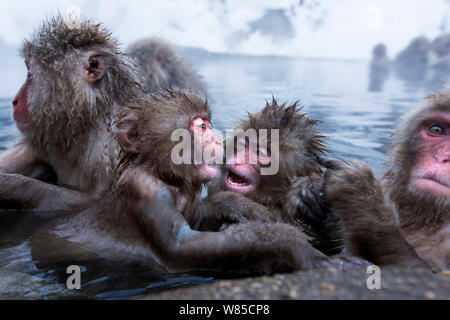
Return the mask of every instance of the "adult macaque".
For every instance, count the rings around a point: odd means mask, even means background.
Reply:
[[[429,61],[429,56],[430,44],[429,40],[425,37],[418,37],[414,38],[406,48],[398,54],[394,61],[395,70],[400,77],[409,80],[419,80],[423,78],[427,69]]]
[[[344,262],[339,259],[329,259],[308,244],[308,239],[298,228],[285,224],[266,224],[259,222],[232,226],[221,232],[200,232],[192,230],[182,215],[196,206],[202,185],[210,180],[218,173],[218,169],[206,162],[176,165],[172,160],[172,151],[179,142],[171,139],[174,129],[184,129],[190,133],[189,144],[199,143],[203,152],[217,150],[214,156],[219,156],[222,143],[212,131],[209,120],[209,110],[206,102],[193,93],[188,94],[181,91],[170,91],[153,96],[144,96],[131,103],[120,112],[115,123],[115,131],[122,150],[117,171],[116,182],[110,194],[87,210],[58,218],[36,235],[32,241],[32,257],[40,266],[50,264],[81,263],[89,268],[89,263],[95,261],[107,261],[109,265],[129,264],[146,266],[172,272],[188,271],[194,269],[209,269],[242,272],[270,273],[277,271],[300,270],[328,266],[341,266]],[[195,158],[192,152],[190,161]]]
[[[274,100],[257,114],[249,114],[249,118],[240,122],[236,128],[248,133],[255,132],[255,138],[248,135],[236,136],[235,140],[236,146],[234,151],[227,148],[227,163],[221,176],[209,184],[209,196],[203,205],[207,207],[204,213],[198,211],[197,216],[188,218],[195,227],[204,230],[223,228],[232,223],[256,220],[289,223],[299,227],[312,237],[312,242],[315,247],[328,254],[340,253],[340,244],[336,218],[332,211],[322,205],[320,196],[323,180],[323,172],[317,158],[324,154],[325,149],[320,135],[316,127],[317,122],[300,113],[296,104],[289,106],[285,104],[280,105]],[[270,165],[279,167],[275,174],[265,175],[261,172]],[[267,144],[261,144],[260,135],[264,133],[267,129]],[[272,129],[278,130],[278,138],[272,139]],[[256,202],[252,204],[244,200],[242,196]],[[251,158],[255,159],[254,163],[249,162]],[[218,192],[226,190],[231,192]],[[222,214],[213,216],[218,212]]]
[[[96,196],[108,189],[112,182],[116,159],[119,147],[110,131],[111,113],[117,108],[142,93],[139,77],[132,62],[119,51],[116,42],[102,25],[83,20],[77,25],[68,24],[60,15],[44,23],[32,37],[24,42],[22,51],[28,70],[27,79],[13,101],[13,117],[22,135],[19,142],[0,156],[0,173],[18,174],[38,179],[49,166],[56,173],[58,185]],[[21,201],[17,199],[23,184],[34,184],[31,180],[20,180],[19,176],[3,175],[3,181],[8,181],[9,191],[4,184],[0,187],[5,198],[0,201],[27,202],[26,194]],[[35,181],[37,189],[46,187]],[[70,190],[66,190],[69,195],[66,200],[70,202]],[[33,205],[28,204],[26,208],[33,209]]]
[[[178,88],[185,89],[194,89],[206,94],[206,86],[200,77],[180,53],[177,52],[173,46],[159,38],[148,38],[137,41],[128,47],[127,54],[135,60],[146,81],[146,87],[150,92],[154,92],[160,89]]]
[[[416,108],[405,115],[393,137],[393,142],[389,152],[388,168],[381,185],[374,177],[370,169],[364,164],[360,162],[341,163],[337,162],[332,163],[332,168],[327,175],[324,198],[339,214],[342,220],[346,243],[351,252],[379,264],[401,263],[414,266],[426,263],[434,270],[449,270],[450,264],[450,89],[446,89],[439,93],[431,96]]]

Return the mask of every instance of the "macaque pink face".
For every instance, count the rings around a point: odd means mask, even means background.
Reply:
[[[30,122],[28,102],[27,103],[29,89],[32,84],[33,73],[34,63],[30,56],[24,60],[28,71],[27,78],[14,99],[12,103],[13,105],[13,119],[15,120],[17,128],[22,132],[28,131],[30,127]]]
[[[269,165],[271,160],[270,151],[262,147],[257,147],[253,151],[248,139],[240,138],[236,140],[235,152],[232,158],[227,160],[227,172],[224,182],[226,189],[245,195],[251,192],[259,185],[261,178],[261,167]]]
[[[434,113],[424,119],[419,127],[419,139],[417,144],[418,156],[417,162],[412,171],[412,177],[411,186],[414,190],[440,198],[450,199],[450,114],[442,113]]]
[[[22,132],[30,131],[31,127],[28,99],[30,89],[33,84],[33,76],[35,73],[38,66],[38,62],[35,58],[27,57],[25,63],[28,71],[27,78],[14,99],[12,103],[13,105],[13,118],[15,121],[18,129]],[[81,71],[84,80],[90,84],[94,84],[105,76],[106,68],[106,57],[94,51],[89,51],[82,56]],[[57,95],[60,93],[55,93],[53,94]]]
[[[191,121],[190,128],[191,133],[196,140],[195,142],[202,147],[203,159],[203,164],[196,164],[197,171],[200,179],[206,182],[212,180],[219,172],[218,168],[214,165],[217,158],[223,155],[223,144],[221,140],[213,130],[209,121],[209,117],[206,115],[204,116],[198,116]]]

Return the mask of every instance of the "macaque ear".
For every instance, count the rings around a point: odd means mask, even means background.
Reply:
[[[94,83],[98,81],[103,78],[106,72],[106,57],[100,54],[95,51],[89,51],[87,57],[87,61],[85,61],[83,68],[84,80],[89,83]]]
[[[116,132],[119,143],[122,149],[127,153],[137,154],[141,152],[142,148],[141,138],[139,134],[138,126],[136,121],[132,119],[127,119],[119,121],[115,124]]]

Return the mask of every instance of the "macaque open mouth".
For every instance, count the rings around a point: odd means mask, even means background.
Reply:
[[[235,166],[230,166],[224,182],[225,186],[228,190],[244,194],[248,193],[255,189],[259,182],[258,179],[258,174],[252,169],[247,166],[241,166],[233,167]]]
[[[227,179],[227,180],[231,185],[238,186],[246,186],[250,185],[250,180],[245,177],[239,175],[234,172],[231,171],[230,170]]]

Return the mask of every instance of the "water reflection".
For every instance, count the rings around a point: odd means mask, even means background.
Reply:
[[[368,162],[379,177],[383,171],[383,163],[386,158],[384,153],[389,143],[388,137],[392,132],[398,117],[428,94],[441,88],[448,80],[448,74],[441,74],[437,76],[438,81],[427,80],[410,82],[391,76],[385,80],[381,91],[369,91],[369,63],[358,61],[304,60],[264,57],[254,58],[222,55],[201,57],[202,53],[197,52],[194,63],[208,84],[215,127],[225,132],[225,128],[231,128],[241,118],[246,116],[247,112],[257,112],[273,96],[279,100],[293,102],[299,100],[310,117],[321,121],[320,126],[324,134],[328,136],[328,143],[332,156],[340,158],[356,157]],[[34,217],[23,217],[18,214],[1,214],[0,219],[0,273],[6,270],[36,276],[46,281],[40,285],[42,296],[65,294],[61,281],[64,270],[50,270],[44,271],[37,269],[31,257],[29,242],[33,235],[33,230],[43,221]],[[130,268],[121,270],[115,266],[99,267],[95,275],[86,280],[84,293],[91,297],[115,299],[120,298],[136,298],[149,291],[166,290],[164,289],[207,282],[224,275],[179,275],[163,276],[148,270],[144,272]],[[7,147],[17,134],[11,116],[10,100],[0,100],[0,151]],[[55,286],[55,280],[59,280],[59,285]]]

